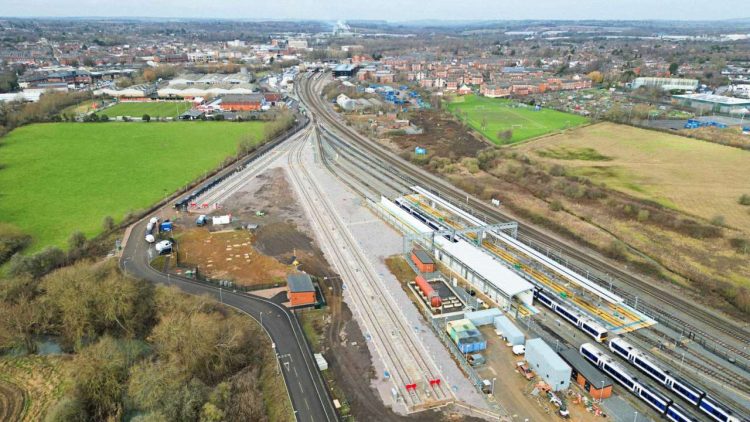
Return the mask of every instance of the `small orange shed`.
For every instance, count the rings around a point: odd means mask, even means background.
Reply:
[[[421,273],[431,273],[436,271],[434,260],[424,250],[418,249],[413,249],[411,255],[411,259]]]
[[[287,275],[287,298],[289,299],[291,307],[311,305],[316,304],[316,292],[311,277],[305,273],[300,273],[296,274]]]

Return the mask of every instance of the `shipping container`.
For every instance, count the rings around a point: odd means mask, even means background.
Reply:
[[[420,272],[425,273],[431,273],[436,271],[434,260],[424,251],[419,249],[418,249],[413,249],[411,256],[412,261],[416,266]]]
[[[531,369],[538,375],[550,386],[553,391],[558,391],[566,389],[569,387],[572,370],[570,366],[546,343],[541,339],[531,339],[526,342],[526,350],[525,357]]]
[[[488,309],[465,313],[464,317],[472,322],[476,326],[480,326],[489,325],[493,324],[495,318],[502,315],[502,311],[497,308]]]
[[[487,345],[486,341],[481,333],[477,329],[472,322],[466,319],[460,319],[462,320],[449,321],[446,328],[449,335],[460,351],[464,354],[478,352],[486,349]]]
[[[505,316],[499,316],[494,319],[494,323],[496,331],[509,343],[514,346],[517,345],[523,345],[525,342],[525,337],[523,333]]]

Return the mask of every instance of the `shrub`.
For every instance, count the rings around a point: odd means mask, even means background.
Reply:
[[[561,202],[557,200],[553,200],[549,205],[550,210],[556,212],[562,210],[563,207],[562,206]]]
[[[750,253],[750,239],[744,238],[734,238],[730,240],[730,244],[737,252],[742,254],[746,254]]]
[[[716,215],[710,221],[712,225],[717,226],[724,226],[725,224],[725,217],[721,215]]]
[[[66,255],[61,249],[54,247],[48,247],[43,250],[31,256],[24,256],[17,253],[10,260],[9,274],[12,276],[28,275],[34,277],[40,277],[62,266],[66,263]]]
[[[643,209],[638,212],[637,219],[639,222],[643,222],[649,219],[650,213],[648,210]]]
[[[31,241],[31,236],[23,232],[15,226],[5,223],[0,223],[0,264],[3,264],[15,254],[27,246]]]
[[[152,117],[148,114],[144,114],[142,117],[142,121],[146,122],[150,122],[151,118]]]
[[[618,260],[622,260],[626,259],[627,255],[627,247],[622,241],[614,239],[610,244],[605,251],[607,256]]]
[[[750,194],[744,194],[739,197],[738,202],[740,205],[749,206],[750,206]]]
[[[557,164],[553,164],[555,165],[552,165],[549,171],[549,174],[553,176],[559,177],[560,176],[564,176],[566,172],[564,166]]]

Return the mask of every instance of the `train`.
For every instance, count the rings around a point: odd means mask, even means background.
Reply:
[[[539,288],[536,288],[534,294],[535,299],[562,317],[569,322],[577,327],[587,335],[591,337],[599,343],[605,342],[608,337],[608,330],[600,324],[591,319],[580,314],[572,310],[559,302],[549,293]]]
[[[739,422],[740,420],[733,411],[717,399],[710,396],[699,388],[661,368],[647,356],[648,355],[621,338],[611,338],[608,343],[610,351],[626,360],[640,371],[684,399],[687,402],[694,406],[711,419],[722,422]]]
[[[406,200],[402,198],[397,198],[394,202],[401,208],[432,229],[436,231],[445,230],[449,228],[442,225],[429,218],[425,217],[422,213],[416,209]],[[458,243],[459,240],[454,236],[446,234],[442,236],[453,243]]]
[[[592,363],[614,379],[617,382],[666,418],[667,420],[675,422],[691,422],[698,421],[699,419],[648,384],[641,382],[591,343],[584,343],[579,347],[579,352],[584,358]]]

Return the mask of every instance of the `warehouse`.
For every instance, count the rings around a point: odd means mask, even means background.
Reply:
[[[530,368],[535,372],[550,386],[553,391],[559,391],[569,388],[572,370],[570,366],[549,346],[540,338],[527,340],[525,347],[525,356]]]
[[[310,276],[305,273],[287,275],[287,285],[288,289],[287,296],[292,307],[312,305],[316,303],[316,292]]]
[[[584,360],[576,349],[568,349],[560,352],[560,356],[571,366],[572,370],[571,378],[585,390],[591,394],[592,398],[600,400],[611,396],[612,392],[612,380],[594,367],[588,362]]]
[[[690,107],[703,112],[710,112],[732,114],[741,114],[750,112],[750,99],[743,99],[718,95],[708,94],[687,94],[683,95],[674,95],[673,98],[682,105]]]
[[[232,94],[221,96],[221,109],[225,111],[255,111],[260,110],[263,104],[264,98],[262,94],[248,94],[244,95]]]
[[[357,72],[358,66],[350,64],[341,64],[336,66],[333,70],[333,77],[353,77]]]
[[[664,91],[671,91],[675,90],[680,91],[693,91],[697,89],[699,85],[699,80],[695,79],[672,78],[650,77],[637,77],[632,83],[632,89],[637,89],[641,87],[645,87],[658,88]]]

